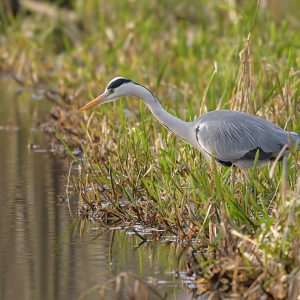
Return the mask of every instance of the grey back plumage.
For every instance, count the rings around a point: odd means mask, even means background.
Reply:
[[[268,161],[274,159],[282,149],[285,144],[288,144],[288,136],[290,135],[293,145],[298,142],[298,150],[300,150],[300,137],[297,133],[288,132],[262,118],[242,112],[223,110],[209,112],[201,116],[193,123],[195,130],[197,140],[201,150],[209,156],[213,153],[216,160],[220,163],[229,166],[231,163],[237,165],[241,164],[241,160],[248,161],[243,167],[251,167],[257,150],[259,149],[259,160],[264,161]]]

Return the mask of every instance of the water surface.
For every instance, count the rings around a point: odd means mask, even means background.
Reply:
[[[140,241],[138,237],[130,236],[121,231],[113,231],[85,230],[81,235],[76,218],[78,197],[76,193],[70,198],[71,216],[66,202],[59,203],[59,196],[64,195],[66,180],[71,161],[68,157],[63,158],[50,150],[45,134],[39,131],[36,126],[36,120],[46,115],[51,105],[44,100],[37,100],[28,92],[18,93],[19,87],[9,81],[0,82],[0,248],[0,300],[35,299],[76,299],[94,285],[101,284],[123,271],[130,271],[152,282],[161,282],[157,287],[161,294],[168,291],[169,299],[188,299],[183,292],[179,293],[174,281],[175,257],[179,254],[175,245],[152,242],[136,247]],[[114,285],[110,284],[105,292],[106,299],[115,299]],[[93,292],[84,299],[99,299],[99,292]],[[126,299],[127,290],[124,286],[120,299]],[[34,145],[31,150],[27,148],[29,144]],[[150,299],[156,299],[150,295]]]

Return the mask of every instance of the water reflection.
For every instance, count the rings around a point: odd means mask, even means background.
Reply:
[[[143,277],[155,277],[155,280],[174,281],[173,275],[166,275],[165,271],[174,270],[173,259],[176,255],[176,249],[166,245],[162,247],[153,243],[143,245],[137,249],[133,247],[141,241],[135,237],[127,237],[123,232],[103,231],[97,238],[97,232],[91,231],[80,236],[77,221],[71,218],[66,203],[58,204],[58,195],[64,194],[66,181],[64,175],[68,173],[70,162],[69,158],[61,158],[48,151],[48,146],[44,136],[34,127],[36,115],[45,114],[49,108],[48,104],[41,101],[34,100],[24,93],[18,96],[15,92],[16,87],[7,82],[0,82],[0,234],[0,298],[12,300],[19,299],[75,299],[93,285],[103,283],[125,270],[130,270]],[[178,290],[173,285],[165,283],[158,287],[162,294],[166,291],[171,294]],[[110,285],[105,292],[107,299],[115,299],[114,285]],[[77,194],[70,199],[71,210],[75,213],[77,206]],[[84,299],[99,299],[99,292],[94,292]],[[39,148],[28,149],[28,140]],[[121,299],[126,299],[127,291],[124,287]],[[170,299],[180,299],[173,295]]]

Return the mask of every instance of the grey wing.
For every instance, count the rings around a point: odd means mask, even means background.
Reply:
[[[259,160],[266,160],[270,159],[278,154],[284,145],[288,143],[288,136],[291,135],[293,143],[300,142],[300,136],[295,133],[291,133],[284,130],[274,124],[256,116],[245,113],[222,110],[207,113],[203,115],[194,122],[197,140],[202,150],[211,156],[213,152],[215,158],[222,162],[234,162],[242,158],[249,159],[254,159],[257,149],[260,149],[259,156]],[[300,150],[300,144],[297,149]]]

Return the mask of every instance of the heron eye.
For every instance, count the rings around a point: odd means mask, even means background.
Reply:
[[[109,89],[108,88],[108,93],[111,94],[115,91],[114,90],[113,88]]]

